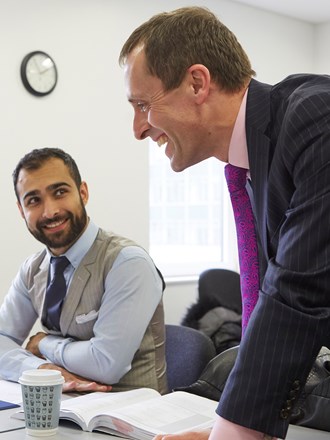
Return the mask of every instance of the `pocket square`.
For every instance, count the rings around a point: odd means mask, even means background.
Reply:
[[[96,319],[99,313],[98,311],[93,310],[89,312],[89,313],[76,316],[76,323],[79,324],[83,324],[95,319]]]

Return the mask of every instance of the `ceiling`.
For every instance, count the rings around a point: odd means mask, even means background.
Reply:
[[[236,2],[266,10],[313,23],[320,23],[330,21],[330,0],[231,0]]]

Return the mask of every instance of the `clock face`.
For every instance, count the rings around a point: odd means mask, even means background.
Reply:
[[[25,56],[21,64],[21,75],[22,81],[26,89],[35,96],[43,96],[52,92],[56,85],[57,81],[57,70],[54,62],[50,56],[43,52],[39,51],[34,51]]]

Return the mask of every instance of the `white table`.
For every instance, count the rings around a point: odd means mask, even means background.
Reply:
[[[27,436],[24,426],[24,421],[11,418],[11,415],[15,413],[19,409],[15,408],[14,409],[0,410],[0,431],[7,429],[7,432],[0,432],[0,436],[0,440],[25,440],[40,439],[40,437]],[[118,439],[120,438],[111,435],[97,432],[89,433],[83,431],[73,423],[61,420],[58,433],[56,435],[49,437],[49,440],[81,440],[95,440]],[[297,426],[291,425],[286,440],[330,440],[330,432],[314,430]],[[21,402],[20,388],[18,384],[9,383],[5,381],[1,381],[0,386],[0,399],[6,400],[17,403]]]
[[[49,437],[49,440],[93,440],[120,439],[117,437],[107,434],[96,432],[91,433],[83,431],[74,424],[69,422],[61,421],[58,432],[56,435]],[[290,425],[288,433],[287,440],[330,440],[330,432],[321,431]],[[12,427],[13,430],[0,433],[0,440],[28,440],[37,439],[37,437],[32,437],[27,435],[24,428],[22,428],[22,422],[17,420],[11,419],[14,423]],[[0,411],[0,427],[6,423],[7,424],[11,414],[17,410],[4,410]],[[16,421],[16,427],[14,425]]]

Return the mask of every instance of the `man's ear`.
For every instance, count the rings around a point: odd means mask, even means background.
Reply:
[[[207,97],[209,93],[211,79],[209,70],[205,66],[201,64],[195,64],[190,66],[188,70],[189,79],[194,92],[195,96],[196,103],[200,104],[204,102]]]
[[[87,183],[83,181],[80,186],[80,188],[79,190],[81,198],[85,206],[87,204],[89,197],[89,193]]]

